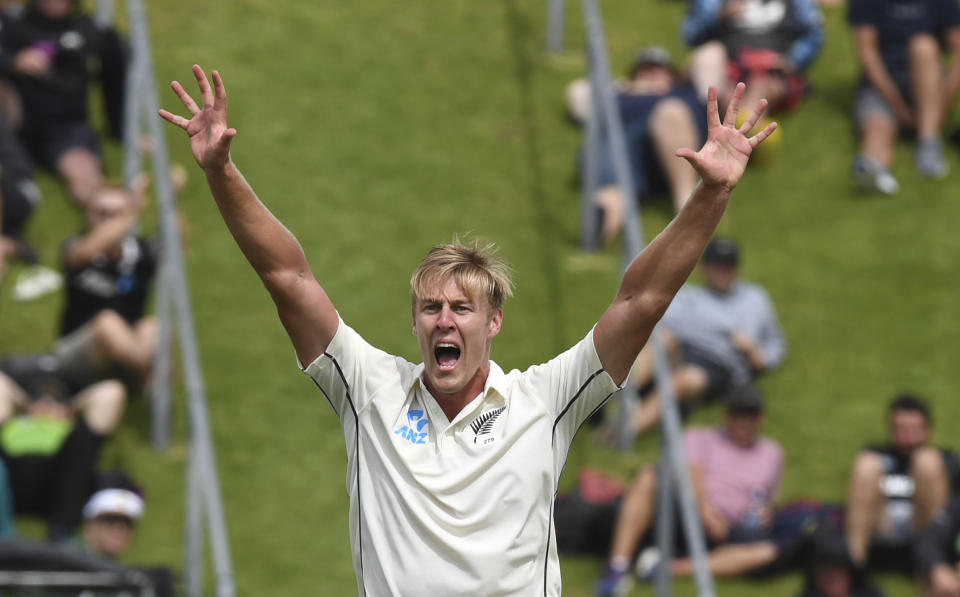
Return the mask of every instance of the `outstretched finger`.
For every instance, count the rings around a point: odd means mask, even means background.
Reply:
[[[171,87],[192,116],[198,114],[200,110],[196,103],[178,81],[171,81]]]
[[[213,106],[214,100],[214,95],[204,71],[200,66],[195,64],[193,67],[193,72],[196,78],[201,94],[202,101],[205,108]]]
[[[741,125],[738,130],[741,133],[745,135],[751,130],[761,116],[765,111],[768,104],[767,99],[761,99],[761,100],[749,117]]]
[[[772,133],[779,125],[775,122],[771,122],[761,131],[749,139],[751,146],[755,148],[758,145]]]
[[[219,110],[224,110],[226,107],[227,96],[222,78],[217,70],[212,71],[212,76],[214,87],[215,96],[214,103],[214,107]]]
[[[160,116],[169,122],[185,130],[186,130],[189,124],[189,120],[181,116],[173,114],[168,111],[164,109],[161,109],[157,112]]]
[[[707,109],[707,119],[708,129],[713,127],[720,126],[719,111],[717,97],[717,90],[715,86],[711,86],[708,88]]]
[[[728,105],[724,120],[724,125],[732,127],[735,125],[737,115],[739,111],[740,102],[745,90],[745,85],[743,82],[739,82],[736,86],[730,102]]]

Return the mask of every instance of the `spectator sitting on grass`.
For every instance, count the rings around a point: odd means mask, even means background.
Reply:
[[[887,194],[896,194],[900,185],[890,171],[894,144],[900,132],[916,133],[915,164],[922,176],[938,179],[948,175],[941,137],[952,102],[960,85],[960,7],[957,0],[850,0],[849,20],[854,32],[858,57],[863,73],[856,92],[854,115],[859,132],[859,152],[853,163],[853,178],[863,188]],[[940,49],[945,43],[952,57],[950,67],[945,72]]]
[[[803,75],[819,53],[823,42],[822,14],[813,0],[693,0],[682,26],[682,35],[687,44],[695,48],[690,67],[691,77],[699,92],[712,85],[721,90],[721,98],[728,97],[737,81],[747,81],[750,92],[741,105],[741,113],[747,115],[763,97],[769,101],[771,115],[796,106],[806,93],[808,86]]]
[[[786,345],[771,299],[763,287],[738,279],[740,252],[734,241],[724,238],[714,238],[707,246],[702,259],[702,269],[707,286],[685,285],[678,293],[662,319],[662,337],[671,356],[673,385],[677,398],[685,404],[719,398],[736,386],[751,382],[758,373],[775,369],[784,358]],[[660,415],[660,400],[653,383],[653,361],[650,348],[646,347],[639,356],[634,371],[634,380],[645,395],[641,404],[633,413],[632,428],[637,434],[656,426]]]
[[[843,534],[831,526],[822,526],[815,531],[810,539],[805,571],[805,585],[798,597],[884,597],[884,593],[872,583],[863,571],[854,566],[848,552]]]
[[[724,426],[716,428],[694,428],[687,431],[684,438],[684,449],[690,468],[691,480],[709,546],[738,542],[774,541],[772,534],[775,524],[774,501],[778,493],[784,463],[783,450],[776,441],[758,435],[763,416],[763,400],[759,390],[751,386],[742,386],[727,396]],[[658,476],[652,467],[641,471],[624,496],[614,532],[607,568],[596,588],[598,595],[621,595],[629,588],[631,563],[655,516]]]
[[[693,191],[700,179],[690,163],[676,158],[677,149],[701,144],[706,137],[705,102],[698,98],[691,85],[680,76],[665,50],[655,45],[638,51],[632,66],[629,80],[617,87],[616,99],[623,125],[633,181],[637,194],[642,198],[653,192],[668,191],[677,212]],[[592,199],[603,213],[601,235],[606,243],[619,232],[624,219],[623,195],[617,182],[608,141],[604,138],[599,145],[598,167],[599,185]],[[578,79],[569,84],[566,91],[569,114],[579,122],[585,122],[591,110],[591,90],[588,80]]]
[[[858,566],[868,565],[879,570],[898,570],[911,576],[915,573],[912,548],[916,532],[929,524],[935,513],[948,504],[951,492],[951,485],[957,477],[958,459],[952,451],[938,449],[930,444],[931,413],[923,400],[908,394],[900,394],[889,405],[889,440],[886,444],[869,446],[857,455],[851,475],[846,517],[846,532],[851,557]]]
[[[22,102],[21,138],[36,161],[57,174],[65,181],[71,196],[83,204],[91,199],[102,181],[99,137],[88,124],[88,83],[95,75],[100,79],[110,131],[116,139],[121,137],[126,54],[116,31],[81,12],[79,0],[31,0],[22,10],[5,13],[0,31],[0,74],[13,82]]]
[[[39,188],[33,180],[33,167],[24,149],[10,127],[6,116],[0,106],[0,223],[0,277],[2,277],[6,260],[11,258],[30,263],[36,263],[36,254],[24,243],[23,230],[27,220],[42,197]]]
[[[47,521],[49,537],[57,542],[69,538],[80,524],[82,508],[93,487],[94,471],[104,440],[114,431],[120,420],[124,409],[126,394],[123,384],[114,380],[99,382],[74,395],[69,394],[65,383],[54,375],[36,375],[17,382],[0,372],[0,456],[7,468],[16,513],[41,516]],[[17,407],[23,410],[23,415],[14,416]]]

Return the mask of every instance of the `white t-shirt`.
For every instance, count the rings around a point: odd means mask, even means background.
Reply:
[[[557,486],[572,438],[584,420],[618,388],[601,366],[591,332],[574,347],[545,364],[505,373],[492,361],[484,390],[450,422],[419,378],[424,368],[372,347],[340,319],[338,331],[325,352],[305,369],[340,417],[347,448],[347,490],[350,497],[350,539],[360,595],[371,597],[402,595],[432,596],[469,595],[560,595],[561,584],[552,511]]]

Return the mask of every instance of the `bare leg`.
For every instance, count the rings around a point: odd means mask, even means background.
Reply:
[[[890,166],[893,156],[893,148],[898,132],[897,123],[886,114],[878,110],[869,114],[863,121],[861,134],[860,153],[868,157],[878,164],[886,168]]]
[[[108,435],[115,430],[123,414],[126,398],[126,391],[124,385],[116,380],[106,380],[89,386],[78,394],[73,400],[73,404],[77,411],[80,412],[90,430],[99,435],[104,436]]]
[[[699,178],[693,167],[685,160],[676,157],[675,153],[677,149],[685,147],[695,148],[699,143],[695,122],[688,107],[683,101],[675,98],[670,98],[660,101],[651,114],[649,128],[660,163],[669,184],[675,208],[677,213],[698,185]]]
[[[940,132],[943,96],[942,69],[938,42],[933,36],[925,34],[913,35],[909,42],[911,86],[914,98],[918,137],[923,138],[938,137]]]
[[[881,493],[880,484],[884,469],[879,456],[869,452],[860,452],[855,459],[849,488],[846,515],[846,525],[847,543],[851,558],[855,564],[862,565],[866,563],[869,543],[879,522],[884,499]]]
[[[86,204],[93,196],[96,191],[102,184],[101,164],[100,159],[86,148],[78,147],[69,150],[62,155],[56,165],[57,171],[66,182],[70,195],[81,204]]]
[[[4,373],[0,372],[0,423],[7,421],[14,413],[17,406],[24,406],[29,402],[29,398],[19,385]]]
[[[762,541],[750,543],[723,545],[715,549],[708,554],[708,564],[711,571],[715,576],[734,576],[746,573],[775,560],[777,556],[777,548],[773,542]],[[682,558],[674,561],[671,566],[672,573],[676,576],[690,576],[694,574],[693,560],[689,558]]]
[[[623,226],[624,216],[623,195],[617,185],[608,185],[597,189],[594,195],[594,201],[601,209],[603,213],[601,235],[602,241],[606,246],[619,232]]]
[[[949,496],[949,487],[947,471],[942,455],[936,448],[924,447],[916,450],[912,456],[910,470],[916,487],[914,499],[914,525],[917,530],[922,530],[930,523],[935,513],[946,506]]]
[[[708,381],[706,373],[702,368],[692,365],[686,365],[674,372],[672,378],[676,399],[682,402],[693,399],[701,395],[706,388]],[[648,395],[634,412],[632,423],[635,432],[639,434],[648,431],[658,424],[660,417],[660,402],[658,394],[655,390]]]
[[[119,365],[132,370],[142,376],[146,376],[150,368],[156,344],[156,324],[154,318],[145,318],[140,320],[133,329],[122,317],[112,310],[106,310],[99,313],[92,322],[92,339],[100,360]]]
[[[656,501],[657,478],[653,468],[646,468],[640,471],[632,484],[625,493],[615,527],[610,554],[611,564],[616,560],[625,561],[628,565],[640,541],[650,526]]]
[[[728,58],[726,50],[723,44],[717,41],[711,41],[696,48],[691,59],[690,70],[690,76],[700,100],[706,103],[708,87],[712,86],[716,87],[723,103],[727,102],[729,98],[729,92],[727,82],[727,68]]]

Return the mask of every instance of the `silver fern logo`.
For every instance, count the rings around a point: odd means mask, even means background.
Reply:
[[[505,410],[505,405],[496,409],[487,412],[479,416],[471,422],[471,428],[475,434],[474,443],[478,443],[480,436],[488,435],[492,432],[493,426],[500,414]],[[484,444],[492,442],[493,438],[485,438]]]

